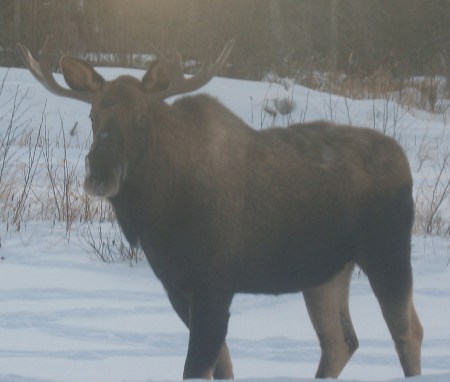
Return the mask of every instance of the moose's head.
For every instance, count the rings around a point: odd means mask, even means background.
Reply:
[[[188,79],[184,76],[180,54],[175,52],[167,57],[158,52],[156,54],[158,59],[152,63],[141,81],[131,76],[121,76],[111,81],[106,81],[88,62],[73,57],[63,56],[60,61],[60,67],[69,88],[65,88],[59,85],[54,78],[51,71],[50,53],[51,47],[48,37],[39,55],[39,63],[34,59],[28,49],[23,44],[17,44],[25,63],[34,76],[51,92],[64,97],[74,98],[92,105],[90,116],[92,121],[93,142],[86,158],[86,173],[84,187],[87,193],[98,196],[113,197],[119,192],[121,183],[126,179],[130,164],[134,163],[145,132],[152,128],[151,110],[168,97],[193,91],[205,85],[222,68],[234,45],[234,39],[228,42],[215,63],[205,66],[196,74]]]

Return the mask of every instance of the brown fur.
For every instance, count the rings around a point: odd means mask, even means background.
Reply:
[[[142,82],[128,77],[121,77],[111,82],[103,82],[99,90],[93,93],[92,113],[94,141],[88,157],[89,171],[86,188],[90,193],[108,197],[115,209],[119,223],[130,243],[142,247],[155,273],[161,281],[175,310],[191,331],[184,374],[185,378],[230,378],[234,375],[225,339],[232,299],[235,293],[265,293],[276,294],[302,291],[323,351],[316,377],[337,377],[358,346],[348,309],[348,293],[351,271],[356,263],[366,272],[392,334],[406,376],[419,374],[422,330],[412,302],[412,276],[410,260],[410,244],[413,215],[412,178],[406,157],[396,141],[371,130],[320,122],[256,131],[250,128],[217,101],[207,96],[184,97],[172,105],[147,103],[145,92],[162,85],[150,70]],[[78,90],[83,90],[83,83],[94,77],[96,87],[100,81],[87,65],[80,72],[78,60],[66,75],[75,77],[67,81]],[[84,90],[88,91],[94,86],[88,83]]]

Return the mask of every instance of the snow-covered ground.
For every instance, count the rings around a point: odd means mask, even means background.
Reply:
[[[157,381],[180,380],[187,346],[188,333],[172,310],[161,286],[144,260],[132,266],[124,263],[105,264],[86,252],[77,234],[82,227],[74,222],[69,239],[64,225],[50,220],[21,222],[20,231],[5,222],[0,223],[0,382],[48,382]],[[245,121],[257,129],[275,124],[323,119],[376,128],[396,137],[404,147],[411,161],[419,214],[425,214],[437,193],[444,192],[449,177],[445,160],[449,152],[448,115],[433,115],[417,110],[406,110],[393,102],[382,100],[354,101],[317,92],[298,86],[287,88],[274,84],[214,78],[202,91],[216,96]],[[275,297],[243,295],[235,298],[232,307],[228,339],[237,378],[249,381],[312,381],[320,354],[319,347],[300,294]],[[23,130],[38,131],[43,116],[50,143],[61,141],[61,123],[67,134],[68,150],[64,153],[59,143],[52,144],[56,164],[63,156],[74,163],[76,176],[82,178],[85,147],[90,135],[89,107],[79,102],[50,95],[26,70],[0,68],[0,136],[3,140],[14,109],[14,97],[22,102],[20,112],[12,118]],[[413,239],[413,261],[416,307],[425,330],[423,349],[423,376],[413,380],[423,382],[450,381],[450,239],[417,233]],[[403,379],[392,341],[364,274],[355,273],[351,290],[351,313],[361,346],[339,378],[346,381],[381,381]],[[19,138],[14,144],[14,155],[8,166],[23,162],[22,170],[29,159],[28,143]],[[293,101],[294,109],[290,116],[271,117],[271,113],[282,100]],[[448,224],[449,197],[439,207],[440,218],[435,221],[444,232]],[[125,70],[105,68],[100,70],[108,79],[123,74]],[[45,168],[37,167],[34,183],[44,184]],[[128,70],[131,74],[141,77],[143,72]],[[67,133],[76,125],[73,136]],[[20,167],[13,167],[20,175]],[[423,229],[423,222],[416,229]]]

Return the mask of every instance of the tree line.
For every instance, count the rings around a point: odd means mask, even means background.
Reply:
[[[0,65],[21,65],[14,48],[17,41],[24,42],[35,55],[48,34],[54,35],[55,55],[65,52],[83,57],[90,54],[109,53],[123,58],[122,65],[139,66],[132,54],[148,55],[154,46],[163,52],[175,47],[187,58],[205,60],[214,58],[228,39],[235,38],[237,43],[224,74],[236,78],[260,79],[268,73],[293,76],[305,70],[324,70],[341,72],[353,75],[367,76],[378,70],[384,70],[397,77],[421,74],[439,74],[450,76],[450,0],[206,0],[8,0],[0,0]]]

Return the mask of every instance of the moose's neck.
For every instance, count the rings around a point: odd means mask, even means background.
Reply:
[[[112,204],[121,228],[130,244],[136,246],[143,240],[144,235],[148,241],[148,236],[154,237],[167,236],[169,230],[175,220],[179,219],[185,205],[188,204],[189,194],[187,178],[189,177],[189,154],[186,149],[189,129],[177,116],[176,108],[164,104],[154,112],[146,139],[142,142],[134,163],[129,164],[128,176],[123,182],[117,195],[109,199]]]

